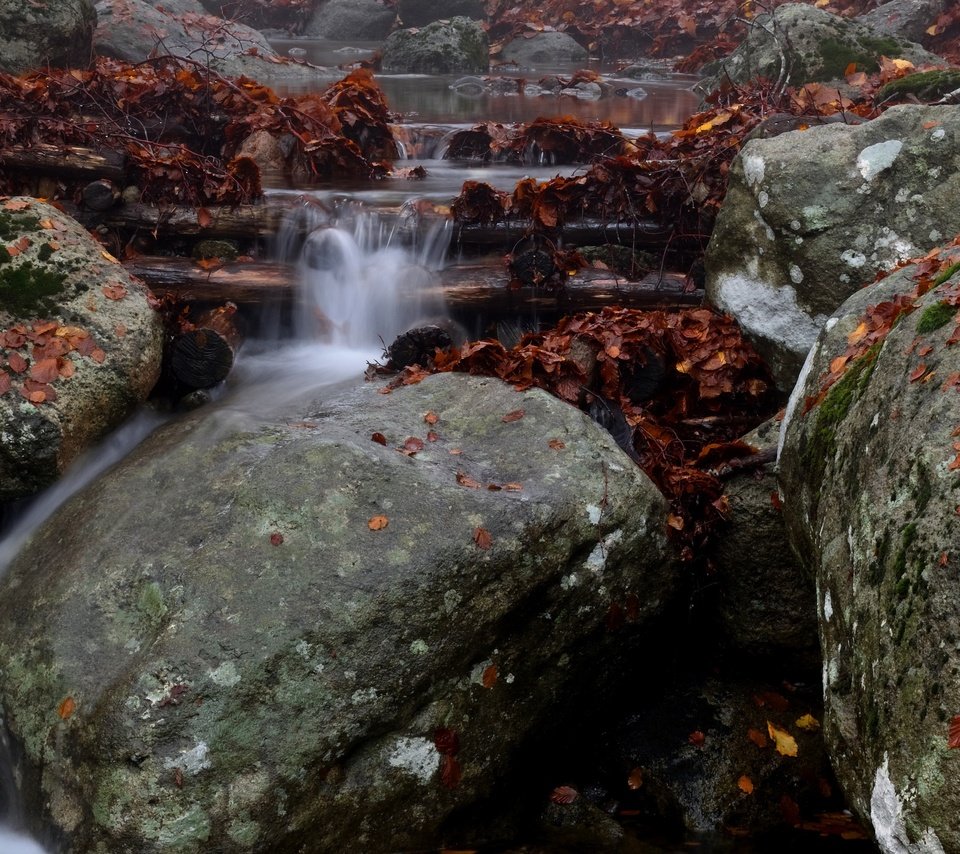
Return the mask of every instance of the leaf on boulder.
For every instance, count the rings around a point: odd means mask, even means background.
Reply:
[[[385,529],[389,523],[388,517],[384,515],[377,515],[370,518],[368,522],[368,528],[372,531],[377,531]]]

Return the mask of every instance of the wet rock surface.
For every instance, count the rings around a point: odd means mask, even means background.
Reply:
[[[825,320],[850,294],[907,258],[919,255],[960,230],[960,213],[954,201],[960,189],[960,172],[951,167],[960,150],[960,117],[955,107],[894,106],[877,119],[860,125],[831,124],[748,142],[733,163],[729,188],[706,254],[706,293],[711,303],[734,316],[772,368],[779,387],[789,393],[805,357]]]
[[[73,460],[122,422],[146,398],[160,373],[162,328],[157,314],[147,302],[147,289],[96,243],[84,228],[52,206],[33,199],[17,197],[0,202],[0,430],[0,500],[12,500],[31,495],[51,484]]]
[[[243,851],[372,851],[440,845],[438,828],[456,809],[483,797],[506,774],[519,743],[543,721],[563,714],[556,701],[569,685],[599,677],[617,658],[602,629],[610,604],[631,598],[637,626],[659,611],[672,592],[676,574],[664,535],[665,502],[650,482],[583,413],[539,391],[520,393],[496,380],[444,374],[384,396],[369,386],[264,423],[236,421],[229,404],[217,418],[193,416],[162,429],[111,472],[62,507],[19,556],[4,580],[0,608],[0,701],[18,756],[16,771],[36,827],[43,820],[76,852]]]
[[[958,488],[956,426],[960,421],[960,399],[956,390],[960,351],[945,342],[955,331],[957,267],[947,267],[938,278],[941,283],[918,299],[883,338],[845,364],[840,362],[869,312],[915,290],[923,272],[913,264],[856,293],[837,310],[812,350],[785,417],[780,479],[785,499],[785,516],[793,545],[816,573],[825,699],[825,734],[837,776],[857,813],[871,825],[883,852],[960,850],[960,769],[950,735],[960,706],[958,640],[960,636],[960,605],[954,576],[960,539],[956,516]],[[833,370],[842,371],[829,387],[824,378]]]
[[[500,58],[503,62],[514,63],[522,67],[544,67],[573,62],[586,62],[589,53],[569,34],[558,32],[544,32],[535,34],[528,38],[522,37],[516,38],[506,43],[501,51]]]
[[[355,40],[377,40],[386,38],[393,26],[397,17],[396,10],[385,6],[375,0],[329,0],[316,8],[305,25],[304,36],[346,41]]]

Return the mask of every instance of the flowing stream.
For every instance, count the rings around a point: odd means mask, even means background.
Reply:
[[[397,238],[396,219],[382,219],[373,208],[405,203],[414,195],[448,203],[466,179],[477,178],[510,189],[524,175],[548,180],[563,171],[547,163],[522,167],[474,167],[442,160],[442,145],[429,150],[412,153],[429,174],[425,182],[389,180],[376,185],[310,188],[310,202],[294,210],[287,228],[275,239],[279,260],[298,259],[301,287],[299,304],[292,318],[260,319],[259,336],[245,344],[225,388],[209,411],[224,429],[266,417],[305,395],[316,395],[347,382],[357,382],[369,362],[376,360],[397,334],[423,322],[434,322],[446,315],[439,297],[423,298],[424,287],[445,262],[451,233],[442,226],[417,236],[412,245]],[[395,77],[384,80],[389,104],[404,114],[408,137],[441,140],[446,133],[482,120],[518,121],[558,113],[556,99],[511,96],[464,97],[447,78]],[[60,505],[123,457],[171,416],[144,409],[78,462],[57,484],[25,506],[7,512],[0,541],[0,577],[32,534]],[[620,98],[615,105],[621,122],[635,128],[635,132],[675,126],[694,110],[688,82],[669,81],[661,86],[644,84],[658,93],[657,98]],[[6,807],[7,828],[0,828],[0,854],[42,854],[44,848],[15,830],[21,825],[10,767],[0,767],[0,807]],[[587,118],[612,118],[609,104],[602,108],[566,99],[562,110]],[[276,187],[271,192],[303,194],[303,188]],[[658,119],[650,111],[658,103],[664,108]]]

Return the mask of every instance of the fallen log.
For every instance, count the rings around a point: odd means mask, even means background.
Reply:
[[[304,233],[315,220],[310,217],[296,217],[296,212],[304,207],[304,201],[296,196],[269,196],[260,204],[231,207],[209,205],[203,208],[187,206],[155,206],[143,204],[123,204],[100,215],[74,209],[67,210],[88,227],[101,226],[123,231],[145,231],[156,234],[251,239],[267,238],[276,234],[285,218],[290,226]],[[572,246],[618,244],[633,248],[664,249],[671,239],[671,230],[652,220],[609,222],[597,220],[583,220],[568,223],[551,236],[554,243]],[[529,234],[529,221],[513,221],[493,224],[454,225],[451,243],[454,249],[493,249],[505,252]],[[371,212],[396,223],[395,232],[402,241],[411,242],[434,226],[448,221],[443,214],[427,213],[412,218],[402,207],[370,207]]]
[[[234,363],[235,353],[241,342],[242,337],[235,322],[237,307],[234,303],[229,302],[202,313],[183,331],[174,337],[168,347],[168,362],[171,378],[179,388],[191,390],[212,388],[227,377]]]
[[[588,267],[567,280],[564,287],[556,291],[526,287],[511,291],[507,286],[510,274],[498,260],[482,264],[456,265],[432,274],[423,294],[425,303],[441,297],[452,313],[479,312],[502,315],[534,308],[567,312],[599,310],[608,305],[650,308],[700,304],[703,291],[687,289],[683,275],[666,272],[661,279],[654,274],[640,281],[628,282],[604,270]],[[291,265],[262,261],[224,264],[215,269],[205,269],[189,259],[150,257],[143,256],[124,263],[127,270],[144,281],[157,296],[168,296],[178,301],[201,303],[220,303],[230,300],[244,307],[295,300],[298,271]]]
[[[29,148],[13,147],[0,149],[0,168],[6,171],[21,171],[32,174],[40,173],[71,178],[85,178],[90,180],[105,178],[122,182],[126,174],[126,158],[123,153],[110,150],[97,151],[93,149],[75,146],[63,148],[45,144],[36,144]]]

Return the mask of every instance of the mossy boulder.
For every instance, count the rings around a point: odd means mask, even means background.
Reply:
[[[159,375],[163,331],[156,312],[148,305],[146,288],[130,276],[79,224],[48,204],[20,197],[0,201],[0,432],[0,500],[7,501],[31,495],[52,483],[71,461],[105,435],[145,399]]]
[[[446,73],[486,73],[489,68],[489,49],[487,35],[479,23],[461,15],[448,21],[436,21],[418,29],[407,29],[396,31],[389,36],[383,47],[382,68],[385,72],[441,74]]]
[[[92,55],[92,39],[97,17],[92,0],[58,0],[58,2],[38,3],[31,0],[0,0],[0,71],[15,74],[48,67],[69,67],[84,68],[89,65]]]
[[[876,32],[867,26],[809,5],[793,3],[777,7],[772,13],[759,15],[747,29],[746,37],[732,54],[704,70],[708,77],[696,88],[706,96],[726,81],[742,85],[758,76],[796,86],[810,82],[840,80],[851,63],[860,70],[870,72],[878,70],[880,57],[904,58],[918,65],[944,61],[916,44],[899,37]]]
[[[870,27],[878,34],[904,38],[920,43],[927,35],[927,31],[942,12],[946,10],[951,0],[889,0],[858,16],[855,20]]]
[[[268,422],[237,419],[237,407],[209,408],[160,429],[114,469],[69,501],[34,536],[0,583],[0,700],[32,829],[53,828],[77,853],[154,854],[161,852],[371,852],[438,848],[457,825],[451,816],[505,779],[525,737],[564,715],[564,698],[575,684],[598,684],[624,642],[604,629],[611,604],[630,601],[639,626],[660,610],[673,590],[676,571],[665,536],[666,502],[649,480],[584,413],[538,390],[520,393],[498,380],[445,373],[383,395],[372,385],[274,414]]]
[[[844,365],[842,376],[830,386],[825,378],[863,333],[861,322],[871,310],[878,317],[897,295],[913,294],[925,271],[912,264],[857,292],[836,311],[813,347],[784,417],[780,477],[786,523],[793,546],[816,575],[825,700],[825,734],[837,777],[854,809],[872,827],[883,852],[960,850],[960,759],[950,747],[951,722],[960,710],[960,601],[956,583],[960,538],[956,512],[960,497],[956,426],[960,421],[960,348],[946,342],[955,334],[957,308],[948,324],[923,323],[960,292],[960,268],[913,303],[913,310],[901,315],[887,335]]]
[[[705,256],[707,298],[716,306],[735,316],[770,365],[781,391],[790,392],[808,351],[825,320],[846,298],[878,275],[960,233],[960,171],[953,165],[960,161],[960,111],[955,106],[894,106],[876,119],[859,125],[831,124],[747,142],[733,163],[727,193]]]

